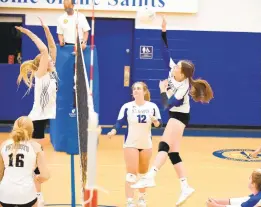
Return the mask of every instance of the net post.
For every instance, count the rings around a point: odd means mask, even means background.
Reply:
[[[75,155],[71,154],[71,203],[72,207],[76,207],[75,192],[75,169],[74,160],[74,156]]]

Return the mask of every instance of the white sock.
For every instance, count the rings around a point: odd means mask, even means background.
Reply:
[[[139,192],[138,198],[140,199],[143,198],[144,200],[146,193],[143,193]]]
[[[134,199],[133,198],[129,198],[128,197],[127,202],[131,202],[129,203],[133,202]]]
[[[147,176],[151,177],[155,177],[157,172],[158,172],[158,168],[157,168],[153,166],[149,171],[147,174]]]
[[[187,180],[187,178],[180,178],[181,189],[187,188],[189,186]]]

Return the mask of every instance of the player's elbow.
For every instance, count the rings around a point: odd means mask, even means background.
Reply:
[[[169,98],[168,97],[166,93],[164,92],[165,93],[161,93],[161,96],[164,108],[167,109],[169,109],[175,106],[177,107],[181,105],[182,105],[183,101],[183,99],[176,99],[176,97],[174,95]]]
[[[176,107],[181,106],[183,102],[183,101],[181,98],[180,100],[175,98],[175,96],[172,96],[172,97],[168,99],[168,103],[167,104],[169,108],[170,106],[170,108],[175,106]]]

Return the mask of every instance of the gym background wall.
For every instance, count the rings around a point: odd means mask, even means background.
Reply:
[[[210,104],[204,105],[191,101],[191,125],[208,126],[219,126],[261,128],[261,27],[260,23],[261,17],[260,8],[261,2],[257,0],[243,1],[232,0],[228,1],[224,0],[198,0],[198,12],[194,14],[166,13],[168,24],[168,36],[173,58],[177,61],[181,59],[190,59],[195,63],[196,67],[195,77],[201,77],[209,81],[214,91],[214,98]],[[163,69],[163,63],[161,59],[159,50],[161,21],[160,17],[151,25],[135,25],[135,12],[113,11],[96,11],[95,40],[98,56],[100,76],[100,120],[102,125],[113,125],[121,105],[127,101],[131,100],[131,84],[136,81],[145,81],[149,86],[152,98],[161,108],[158,85],[159,80],[167,77],[168,70]],[[12,48],[15,41],[16,46],[12,51],[16,50],[20,51],[19,45],[21,45],[17,36],[13,40],[5,41],[6,37],[0,37],[1,45],[0,84],[1,91],[0,118],[2,122],[15,120],[20,115],[28,114],[33,104],[33,93],[23,98],[26,88],[22,84],[17,92],[16,78],[19,72],[19,64],[7,64],[9,58],[3,55],[5,50]],[[57,18],[62,14],[63,10],[46,9],[10,8],[1,8],[0,23],[1,27],[8,22],[15,22],[19,25],[24,25],[38,35],[44,38],[44,33],[36,16],[41,16],[47,25],[48,24],[57,42],[56,27]],[[22,61],[34,58],[38,51],[30,39],[22,35],[22,41],[21,53]],[[143,44],[149,51],[153,48],[152,59],[141,59],[140,54]],[[124,68],[130,67],[131,72],[130,87],[124,87]],[[80,10],[86,15],[91,26],[90,20],[91,12]],[[163,121],[167,121],[167,111],[162,111]]]

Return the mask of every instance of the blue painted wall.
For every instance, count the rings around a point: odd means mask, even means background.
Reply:
[[[201,77],[209,81],[214,91],[214,98],[210,104],[204,105],[191,101],[191,124],[204,125],[216,125],[261,126],[261,66],[261,34],[256,33],[191,31],[169,31],[168,36],[173,58],[177,61],[181,59],[190,59],[196,64],[196,70],[195,77]],[[160,37],[160,31],[156,30],[135,30],[133,41],[134,51],[132,59],[132,66],[133,81],[144,80],[149,86],[152,97],[152,101],[156,102],[161,108],[158,85],[159,80],[167,77],[168,70],[164,68],[159,49]],[[28,96],[22,99],[26,89],[22,86],[17,93],[16,79],[18,74],[19,66],[15,65],[0,65],[0,75],[1,97],[3,101],[0,102],[0,120],[12,120],[22,114],[27,114],[30,110],[33,103],[33,97],[32,93]],[[37,49],[28,37],[23,37],[23,60],[34,58],[37,53]],[[153,60],[139,60],[139,49],[140,45],[149,45],[154,46],[154,56]],[[44,36],[44,32],[40,26],[27,26],[38,35]],[[115,116],[119,109],[116,109],[107,111],[106,116]],[[57,40],[55,27],[50,27],[56,40]],[[110,65],[110,72],[112,76],[117,72],[113,70],[113,65]],[[163,120],[167,121],[167,113],[162,111]],[[105,50],[106,45],[100,46],[97,50],[99,56],[99,50]],[[100,81],[100,88],[107,88],[104,82]],[[99,27],[107,28],[100,20]],[[106,102],[101,101],[100,105],[101,109]],[[100,68],[100,76],[102,76],[104,69]],[[113,47],[108,55],[113,55]],[[120,93],[117,101],[121,102]],[[17,104],[18,108],[13,107],[15,103]],[[114,44],[122,44],[120,41]],[[104,60],[99,59],[99,63]]]
[[[179,31],[168,31],[169,46],[174,60],[188,59],[193,61],[196,67],[195,78],[201,77],[207,80],[211,85],[214,91],[214,98],[210,104],[204,105],[191,101],[191,124],[200,125],[217,125],[252,126],[261,126],[261,52],[261,34],[257,33],[223,32]],[[135,65],[136,71],[135,80],[145,80],[148,84],[152,94],[153,99],[156,103],[160,103],[160,99],[158,87],[159,80],[167,77],[168,71],[164,67],[161,57],[160,50],[160,37],[161,31],[151,30],[136,30],[135,35]],[[139,60],[139,45],[149,45],[154,46],[154,56],[153,60]],[[167,112],[163,112],[163,120],[167,120]]]

